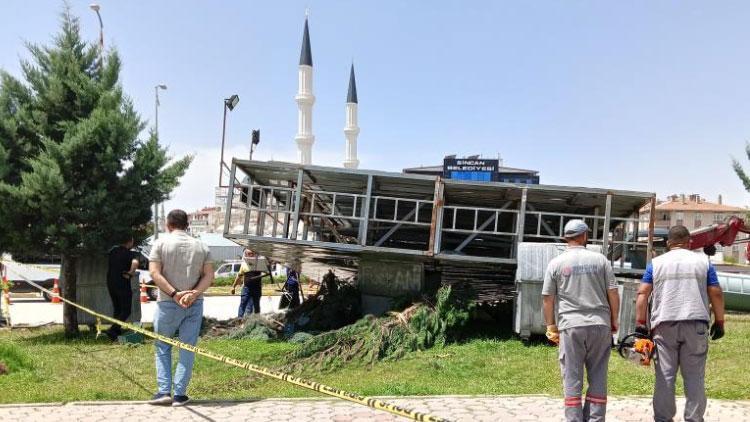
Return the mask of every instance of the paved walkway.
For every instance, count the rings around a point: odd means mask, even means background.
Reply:
[[[13,303],[10,307],[11,319],[14,326],[36,326],[53,323],[60,325],[63,321],[63,306],[46,302],[41,297],[13,297]],[[236,317],[240,299],[239,295],[233,296],[206,296],[204,300],[204,316],[224,320]],[[261,300],[261,309],[264,313],[278,310],[278,306],[281,296],[263,296]],[[152,301],[141,305],[141,323],[152,323],[156,302]]]
[[[0,421],[47,421],[51,420],[100,421],[154,421],[158,420],[191,421],[292,421],[297,422],[330,421],[338,422],[393,421],[404,420],[384,412],[370,409],[363,406],[335,399],[264,399],[252,401],[232,402],[196,402],[182,408],[151,406],[142,402],[76,402],[65,404],[0,405]],[[501,396],[495,397],[435,396],[429,397],[411,397],[386,399],[390,402],[451,420],[477,422],[492,421],[560,421],[562,414],[562,399],[545,396]],[[625,398],[611,397],[608,410],[608,421],[652,421],[649,398],[629,397]],[[739,422],[750,421],[750,401],[731,401],[709,400],[706,420]],[[684,405],[684,400],[678,399],[678,417]]]

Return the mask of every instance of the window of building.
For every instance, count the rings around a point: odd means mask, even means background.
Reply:
[[[697,213],[695,214],[694,223],[694,227],[697,228],[701,227],[702,225],[702,213]]]
[[[662,216],[662,221],[669,221],[670,217],[669,219],[669,214],[667,213],[663,213]]]
[[[682,212],[677,212],[676,215],[676,220],[675,224],[678,225],[682,225],[684,220],[684,213]]]
[[[714,223],[721,223],[723,220],[723,215],[719,213],[715,213],[714,216]]]

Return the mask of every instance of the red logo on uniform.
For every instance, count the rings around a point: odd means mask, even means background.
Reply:
[[[563,276],[568,277],[572,274],[572,267],[568,267],[563,267],[562,272]]]

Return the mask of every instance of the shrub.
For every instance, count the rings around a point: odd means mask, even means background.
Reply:
[[[470,319],[470,312],[474,305],[470,303],[469,295],[459,293],[447,285],[438,290],[435,304],[417,303],[400,312],[393,312],[386,316],[379,318],[368,315],[352,324],[337,330],[323,333],[304,342],[301,347],[292,353],[293,368],[303,368],[309,365],[322,369],[332,369],[352,360],[371,364],[379,360],[396,359],[411,351],[424,350],[435,346],[440,347],[457,339],[460,331]]]

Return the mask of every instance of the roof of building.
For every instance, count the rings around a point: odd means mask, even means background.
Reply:
[[[675,198],[673,197],[665,201],[658,202],[656,206],[657,211],[681,211],[704,212],[747,212],[748,209],[740,207],[706,201],[704,198],[686,198],[684,200],[680,197]],[[650,205],[646,205],[640,211],[649,211]]]
[[[308,23],[308,19],[306,17],[305,21],[301,51],[299,65],[304,65],[313,66],[311,50],[309,31]]]
[[[347,103],[358,103],[355,77],[354,68],[352,62],[350,73],[350,77],[347,96]]]
[[[210,248],[211,247],[242,247],[234,242],[222,236],[222,234],[214,233],[201,233],[197,235],[197,238]]]
[[[402,169],[404,173],[428,173],[443,172],[443,165],[438,165],[434,166],[422,166]],[[529,173],[538,174],[537,170],[526,169],[501,166],[498,169],[498,173]]]

